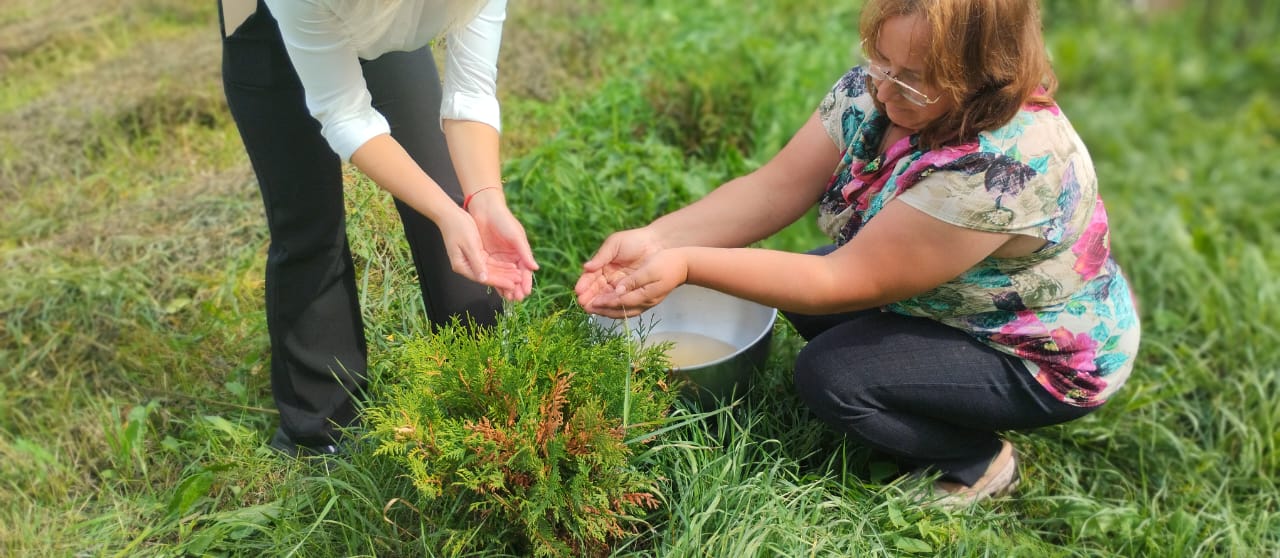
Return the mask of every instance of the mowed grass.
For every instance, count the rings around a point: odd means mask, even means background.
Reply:
[[[0,299],[0,556],[114,555],[449,555],[449,548],[411,504],[416,493],[393,466],[363,450],[325,470],[282,460],[262,446],[274,425],[261,297],[266,238],[260,200],[218,83],[217,29],[213,4],[164,1],[44,4],[0,1]],[[808,417],[790,391],[790,360],[802,342],[780,323],[770,364],[739,408],[666,435],[636,461],[664,478],[664,505],[647,519],[649,529],[615,549],[619,556],[995,555],[1000,556],[1270,556],[1280,554],[1280,254],[1274,184],[1280,177],[1280,9],[1271,3],[1227,0],[1148,15],[1111,3],[1063,1],[1046,6],[1047,37],[1063,84],[1058,98],[1094,154],[1113,226],[1112,247],[1138,292],[1145,335],[1139,363],[1127,388],[1100,412],[1070,424],[1011,436],[1024,455],[1020,496],[961,513],[918,507],[889,464]],[[509,199],[526,224],[542,267],[530,309],[534,314],[573,307],[569,293],[579,265],[611,230],[642,224],[766,160],[809,115],[828,86],[854,62],[856,1],[582,3],[540,0],[513,3],[503,55],[504,142]],[[376,382],[394,373],[379,360],[425,329],[412,267],[387,197],[353,172],[347,200]],[[824,241],[808,219],[763,244],[800,251]],[[498,541],[483,555],[513,554]]]

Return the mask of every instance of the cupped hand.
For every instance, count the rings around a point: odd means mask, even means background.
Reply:
[[[638,228],[614,233],[605,239],[592,258],[583,264],[583,272],[577,281],[574,288],[578,303],[585,309],[590,310],[589,303],[603,292],[615,290],[617,281],[636,270],[641,261],[650,255],[662,250],[663,246],[659,241],[656,234],[646,228]]]
[[[513,265],[518,273],[518,278],[511,289],[498,289],[500,295],[507,300],[521,300],[530,294],[532,289],[532,275],[539,267],[533,256],[524,228],[511,212],[503,201],[485,199],[483,203],[471,204],[470,210],[484,248],[493,260]]]
[[[493,287],[500,293],[516,293],[525,279],[519,266],[505,256],[496,256],[487,251],[476,222],[467,212],[457,208],[446,213],[436,224],[440,228],[452,270],[470,280]]]
[[[602,273],[590,280],[585,288],[578,291],[578,302],[588,312],[614,318],[623,318],[637,315],[661,302],[674,289],[686,281],[688,274],[688,262],[684,250],[676,248],[654,252],[635,264],[610,264],[613,270],[606,275]]]

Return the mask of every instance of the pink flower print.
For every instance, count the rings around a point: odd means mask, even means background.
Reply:
[[[1011,348],[1014,354],[1022,358],[1039,361],[1046,356],[1054,353],[1051,339],[1047,334],[1046,327],[1040,320],[1034,311],[1027,310],[1015,313],[1015,318],[1001,326],[996,332],[988,337],[991,341]]]
[[[1087,403],[1105,388],[1106,382],[1092,374],[1097,370],[1094,362],[1099,344],[1086,333],[1076,334],[1062,327],[1049,331],[1033,311],[1018,312],[1015,319],[1001,327],[999,332],[991,337],[991,341],[1010,347],[1017,356],[1033,361],[1039,366],[1037,381],[1057,397]]]
[[[976,142],[969,142],[964,144],[953,146],[949,146],[925,152],[920,158],[912,162],[908,169],[898,179],[899,191],[905,191],[937,170],[965,156],[976,152],[980,145]]]
[[[1093,280],[1109,258],[1109,233],[1106,212],[1099,197],[1095,204],[1095,209],[1091,222],[1071,249],[1078,258],[1073,268],[1085,280]]]
[[[1069,400],[1074,400],[1082,403],[1090,401],[1106,387],[1106,381],[1093,375],[1096,370],[1094,362],[1098,343],[1085,333],[1074,334],[1064,328],[1059,328],[1050,332],[1052,351],[1035,359],[1040,368],[1037,377],[1039,383],[1054,394]]]
[[[1074,334],[1062,327],[1051,331],[1050,335],[1059,350],[1066,359],[1064,365],[1073,370],[1091,371],[1095,369],[1094,361],[1096,354],[1097,342],[1086,333]]]
[[[962,144],[947,146],[941,148],[927,151],[912,167],[923,167],[930,166],[937,167],[956,160],[964,156],[978,151],[980,145],[976,142],[970,142]]]
[[[1043,334],[1045,327],[1034,311],[1029,310],[1025,310],[1016,313],[1014,319],[1000,327],[999,334],[1003,335],[1032,334]]]
[[[1031,104],[1029,103],[1023,106],[1023,110],[1030,112],[1034,112],[1047,111],[1053,115],[1057,116],[1062,114],[1061,109],[1056,103],[1052,103],[1047,106]],[[1036,95],[1047,95],[1047,90],[1042,86],[1036,88]]]

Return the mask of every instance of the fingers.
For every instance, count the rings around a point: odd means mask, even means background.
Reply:
[[[517,250],[521,259],[521,264],[527,269],[532,272],[541,268],[534,258],[531,248],[524,234],[522,232],[519,244],[517,242]]]
[[[540,268],[533,254],[523,227],[519,222],[504,206],[494,205],[492,210],[480,216],[473,216],[483,247],[489,258],[507,262],[519,269],[520,273],[512,278],[515,288],[500,294],[508,300],[520,300],[532,291],[532,272]]]
[[[521,284],[521,271],[514,263],[495,260],[482,250],[470,250],[462,248],[459,254],[451,254],[451,266],[453,271],[472,281],[490,286],[501,291],[515,292],[517,286]]]
[[[584,272],[574,285],[574,291],[580,300],[587,301],[601,293],[614,291],[619,281],[627,276],[628,269],[611,265],[603,269],[593,272]]]
[[[587,261],[583,263],[583,272],[575,286],[575,293],[582,294],[585,290],[592,289],[591,285],[602,279],[611,283],[624,274],[619,269],[628,263],[621,261],[621,248],[622,244],[618,232],[606,238],[593,256]],[[608,265],[612,270],[606,269]]]
[[[628,279],[614,288],[617,296],[617,300],[616,304],[621,307],[626,307],[630,308],[639,307],[647,308],[657,304],[664,297],[661,295],[655,295],[655,289],[649,288],[656,285],[652,283],[644,285],[636,286],[632,280]]]
[[[527,297],[531,291],[531,283],[532,276],[530,271],[523,269],[519,269],[513,280],[511,289],[499,289],[498,292],[505,300],[514,301],[520,301]]]
[[[662,274],[655,271],[655,266],[643,266],[628,274],[619,274],[608,282],[614,286],[613,290],[620,298],[625,300],[629,298],[634,299],[636,295],[643,297],[645,293],[650,293],[655,291],[656,284],[663,279]]]
[[[615,319],[624,319],[636,316],[640,314],[640,311],[634,310],[627,312],[623,310],[610,308],[600,307],[602,308],[588,308],[586,309],[589,313]]]
[[[606,293],[598,296],[582,306],[588,313],[600,315],[616,319],[634,317],[649,309],[654,304],[630,304],[623,302],[616,294]]]
[[[603,281],[603,275],[598,272],[583,272],[574,285],[574,292],[580,296],[593,289],[598,282]]]
[[[493,287],[498,291],[500,295],[505,292],[514,297],[517,291],[519,278],[518,273],[514,270],[505,271],[503,270],[490,270],[485,279],[481,282],[486,285]],[[504,298],[511,299],[511,296],[504,296]]]
[[[613,287],[607,283],[601,274],[584,274],[579,280],[575,288],[578,304],[584,308],[589,310],[593,300],[605,293],[612,293]]]
[[[505,300],[518,302],[523,299],[519,292],[515,290],[501,290],[501,289],[497,291],[501,297]]]
[[[512,218],[513,228],[505,240],[509,250],[514,250],[519,265],[531,271],[535,271],[540,268],[534,257],[525,232],[522,226]]]
[[[509,300],[520,300],[532,292],[533,270],[528,268],[520,256],[513,252],[490,252],[489,257],[492,265],[507,270],[513,270],[517,273],[513,277],[515,288],[503,296]]]
[[[661,302],[671,290],[660,281],[653,281],[642,284],[637,283],[635,277],[626,277],[614,283],[606,282],[602,276],[592,282],[578,295],[578,303],[588,312],[614,318],[630,317],[637,315]]]
[[[504,250],[514,251],[517,257],[519,265],[531,271],[539,269],[539,265],[534,257],[523,226],[509,211],[504,210],[502,216],[493,222],[493,232],[497,243],[504,245]]]
[[[619,244],[616,239],[616,235],[610,235],[602,244],[595,254],[588,261],[584,262],[583,267],[584,271],[589,272],[598,271],[618,256]]]
[[[529,296],[529,293],[534,292],[534,270],[527,269],[521,274],[521,278],[520,287],[520,292],[521,290],[520,299]]]

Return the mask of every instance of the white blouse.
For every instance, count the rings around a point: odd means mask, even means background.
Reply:
[[[447,31],[441,118],[482,122],[500,131],[500,111],[496,95],[497,61],[507,0],[489,0],[466,25],[450,25],[450,17],[457,17],[459,2],[448,0],[265,0],[279,24],[286,49],[304,87],[307,106],[312,115],[321,123],[323,136],[344,162],[361,146],[376,135],[390,133],[386,119],[372,107],[372,99],[362,75],[359,59],[371,60],[391,51],[412,51],[424,46]]]

